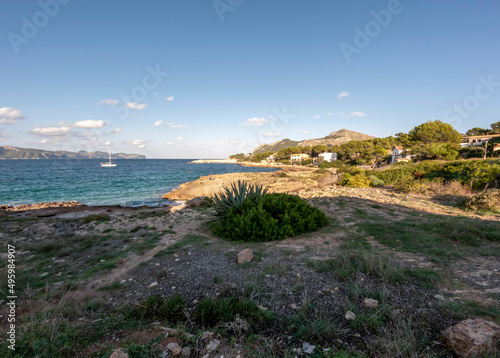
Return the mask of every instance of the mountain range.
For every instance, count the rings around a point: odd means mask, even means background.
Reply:
[[[300,147],[320,145],[324,145],[331,146],[344,144],[352,140],[364,140],[376,138],[375,137],[365,134],[344,129],[332,132],[323,138],[313,139],[309,139],[301,141],[295,141],[287,138],[270,144],[262,144],[253,150],[251,154],[255,154],[267,152],[275,152],[288,147]]]
[[[80,151],[76,152],[62,151],[50,151],[37,149],[13,147],[11,146],[0,146],[0,159],[108,159],[109,155],[108,152],[104,152],[98,151],[94,152]],[[120,153],[111,154],[113,159],[146,159],[145,155]]]

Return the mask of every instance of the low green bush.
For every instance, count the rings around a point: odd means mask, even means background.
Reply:
[[[316,230],[327,225],[329,221],[322,211],[309,205],[306,201],[296,196],[278,193],[265,195],[260,202],[256,204],[251,198],[245,200],[244,204],[237,209],[231,207],[224,218],[212,224],[212,230],[214,234],[226,239],[238,241],[267,241],[278,240]]]
[[[376,176],[375,175],[371,175],[369,178],[371,182],[371,185],[375,187],[383,186],[385,185],[384,181],[380,179]]]
[[[461,206],[466,209],[476,211],[487,211],[491,212],[500,213],[500,189],[491,189],[485,191],[481,193],[476,194],[464,200]]]
[[[133,317],[140,319],[156,319],[165,320],[173,323],[184,322],[186,318],[184,311],[186,307],[186,301],[181,296],[177,295],[165,298],[157,295],[151,295],[144,300],[138,305],[135,308],[132,312]]]
[[[340,183],[340,185],[348,187],[369,187],[371,183],[371,181],[366,175],[359,173],[361,174],[352,175],[349,173],[344,173],[343,177]]]
[[[271,322],[274,318],[274,313],[270,311],[265,311],[259,308],[257,304],[254,301],[242,298],[232,297],[216,299],[208,298],[202,299],[197,305],[194,311],[194,318],[197,323],[204,327],[213,327],[220,323],[225,323],[233,321],[237,316],[245,320],[249,326],[248,328],[254,328],[261,327]]]
[[[108,221],[110,220],[110,216],[106,214],[92,214],[82,218],[82,222],[85,223],[89,223],[95,221]]]

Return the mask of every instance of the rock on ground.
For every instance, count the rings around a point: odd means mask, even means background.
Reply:
[[[129,357],[128,353],[123,352],[121,349],[117,349],[111,354],[109,358],[129,358]]]
[[[238,264],[247,263],[251,261],[254,257],[253,252],[251,249],[246,249],[242,251],[237,255]]]
[[[468,319],[448,328],[442,332],[442,338],[443,344],[455,354],[460,357],[473,357],[481,353],[490,352],[490,353],[495,351],[496,344],[500,341],[500,326],[499,326],[493,322],[477,318],[475,319]]]

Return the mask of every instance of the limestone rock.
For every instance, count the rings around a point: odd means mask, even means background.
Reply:
[[[185,205],[186,205],[187,208],[196,207],[203,205],[207,202],[208,197],[206,196],[199,196],[187,201]]]
[[[490,352],[494,352],[496,344],[500,341],[500,326],[493,322],[478,318],[474,319],[468,319],[448,328],[442,332],[442,340],[443,344],[459,357],[473,357],[481,353]]]
[[[376,300],[369,298],[365,298],[363,301],[363,305],[366,307],[370,308],[374,308],[378,307],[379,302]]]
[[[312,345],[307,342],[304,342],[303,344],[302,351],[307,354],[312,354],[314,351],[316,347],[315,345]]]
[[[247,263],[251,261],[254,257],[253,252],[251,249],[246,249],[237,254],[238,264]]]
[[[349,321],[352,321],[356,319],[356,315],[351,311],[347,311],[345,315],[345,319]]]
[[[178,343],[172,342],[167,345],[167,349],[171,352],[174,357],[181,355],[182,351],[182,349]]]
[[[216,351],[219,347],[221,342],[218,340],[212,340],[207,344],[206,349],[208,352],[212,352]]]
[[[189,347],[184,347],[182,350],[180,357],[183,358],[189,358],[191,355],[191,348]]]
[[[128,353],[123,352],[121,349],[117,349],[111,354],[109,358],[127,358],[129,357]]]
[[[148,288],[152,288],[156,286],[158,286],[158,282],[154,281],[156,282],[152,282],[148,287]]]

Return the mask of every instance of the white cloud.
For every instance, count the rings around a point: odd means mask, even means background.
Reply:
[[[225,145],[225,142],[221,142],[223,141],[217,143],[220,145]]]
[[[107,124],[102,120],[97,120],[87,119],[89,120],[78,121],[72,125],[75,127],[80,128],[90,129],[101,128]]]
[[[144,148],[145,146],[145,141],[143,140],[134,140],[130,141],[125,142],[130,145],[134,146],[138,148]]]
[[[174,140],[178,141],[182,141],[183,138],[181,137],[179,137]]]
[[[274,133],[270,132],[266,132],[262,134],[265,137],[277,137],[281,136],[281,133]]]
[[[365,117],[368,115],[364,112],[360,111],[358,112],[352,112],[348,115],[355,117]]]
[[[309,133],[307,130],[306,130],[305,130],[300,133],[306,135]]]
[[[121,129],[120,128],[116,128],[112,130],[111,129],[111,133],[120,133],[121,131]]]
[[[128,102],[125,104],[128,108],[132,109],[141,110],[147,107],[147,104],[137,104],[137,102]]]
[[[352,112],[348,113],[345,113],[342,111],[335,113],[328,113],[325,115],[343,118],[364,117],[368,116],[367,115],[365,112],[361,111]]]
[[[175,122],[163,122],[163,120],[159,120],[155,122],[154,126],[166,126],[170,128],[182,128],[187,127],[187,125],[175,124]]]
[[[41,144],[45,144],[49,141],[48,140],[47,138],[42,140],[38,143]]]
[[[156,133],[151,134],[154,136],[158,136],[158,133],[154,132]]]
[[[338,99],[341,100],[341,99],[349,96],[350,94],[350,93],[346,91],[343,91],[338,94]]]
[[[166,145],[168,146],[172,146],[175,144],[171,142],[167,142]]]
[[[110,146],[112,144],[110,143],[112,142],[108,141],[104,143],[102,143],[106,146]]]
[[[67,126],[63,126],[61,127],[38,127],[33,129],[30,133],[34,135],[41,136],[63,136],[67,134],[71,129],[71,127]]]
[[[15,109],[11,107],[2,107],[4,108],[0,108],[0,124],[15,124],[17,120],[19,120],[24,118],[26,117],[22,114],[20,110]]]
[[[252,126],[259,126],[264,125],[269,122],[268,121],[268,120],[263,117],[256,117],[252,118],[246,120],[248,121],[242,123],[243,125]]]
[[[98,103],[102,104],[113,105],[118,104],[119,100],[117,99],[103,99]]]
[[[174,101],[174,96],[170,96],[165,98],[167,99],[165,100],[170,101]]]
[[[0,131],[0,141],[2,141],[4,139],[9,137],[9,135],[7,133]]]
[[[317,119],[321,117],[320,115],[316,115],[312,118],[315,119]]]

